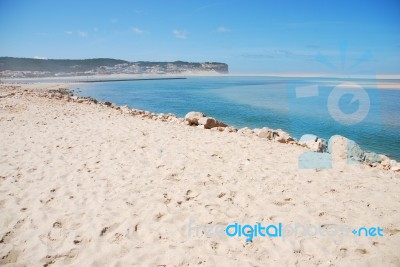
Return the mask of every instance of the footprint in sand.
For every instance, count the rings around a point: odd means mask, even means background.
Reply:
[[[9,231],[5,233],[0,240],[0,244],[5,244],[10,242],[10,240],[14,237],[14,233],[13,231]]]
[[[367,250],[365,249],[356,249],[355,252],[362,255],[367,254]]]
[[[188,201],[197,197],[199,194],[195,194],[193,191],[189,189],[188,191],[187,189],[185,196],[185,200]]]
[[[284,199],[284,201],[276,201],[272,203],[278,206],[290,205],[294,206],[295,204],[289,202],[293,199],[289,198],[285,198],[287,199]]]
[[[0,265],[5,265],[13,263],[16,263],[19,256],[20,252],[15,250],[10,250],[8,253],[0,258]]]
[[[52,255],[47,255],[44,260],[44,267],[47,267],[53,264],[54,264],[59,261],[63,261],[57,265],[66,265],[71,263],[74,258],[76,258],[79,253],[79,250],[77,249],[71,249],[71,250],[64,254],[58,254],[51,256]]]
[[[343,258],[347,256],[347,248],[340,248],[340,256]]]
[[[118,223],[115,223],[110,226],[105,227],[101,230],[100,235],[100,237],[107,235],[107,233],[111,232],[116,229],[119,225]]]
[[[66,231],[64,229],[60,228],[53,228],[45,235],[46,234],[39,235],[39,238],[43,244],[47,246],[49,248],[54,249],[62,247],[68,235]]]
[[[209,205],[204,205],[206,206],[204,207],[208,209],[209,213],[219,212],[220,210],[220,205],[216,204],[207,204]]]

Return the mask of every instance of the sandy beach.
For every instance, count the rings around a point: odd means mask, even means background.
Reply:
[[[63,88],[63,84],[0,86],[0,265],[19,266],[400,266],[400,173],[379,166],[374,168],[361,164],[334,165],[332,169],[300,169],[298,163],[299,156],[310,150],[295,144],[284,144],[250,135],[202,129],[185,125],[177,120],[156,120],[132,114],[123,109],[65,96],[49,96],[48,89]],[[245,237],[220,236],[213,232],[218,225],[229,225],[236,222],[243,224],[273,224],[315,226],[320,230],[335,226],[348,226],[352,229],[363,227],[383,228],[383,236],[347,235],[322,236],[314,234],[280,237],[256,237],[248,243]]]

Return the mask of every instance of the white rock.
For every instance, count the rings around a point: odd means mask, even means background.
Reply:
[[[294,139],[286,132],[280,129],[277,130],[278,135],[274,137],[274,140],[279,142],[282,143],[287,143],[291,141],[294,141]]]
[[[311,134],[304,134],[300,139],[298,143],[303,146],[307,147],[311,150],[315,152],[326,152],[327,150],[327,144],[326,140],[320,138],[315,135]]]
[[[249,135],[253,134],[253,131],[247,127],[246,127],[239,129],[237,132],[238,134]]]
[[[277,135],[278,137],[278,132],[274,130],[270,129],[266,127],[263,128],[258,131],[258,137],[263,138],[265,138],[269,140],[273,140]]]
[[[356,161],[361,162],[359,161],[364,161],[365,157],[364,151],[352,140],[348,139],[345,137],[338,135],[334,135],[329,139],[328,146],[328,152],[332,154],[333,161],[334,160],[339,160]]]
[[[194,111],[187,113],[185,116],[185,121],[186,121],[188,125],[192,126],[193,125],[197,126],[199,124],[198,121],[201,118],[205,117],[205,114],[204,114],[200,112],[195,112]]]
[[[123,114],[129,114],[131,111],[129,107],[125,105],[123,106],[121,106],[120,109]]]
[[[400,164],[397,162],[395,163],[392,165],[391,164],[390,170],[398,172],[400,171]]]

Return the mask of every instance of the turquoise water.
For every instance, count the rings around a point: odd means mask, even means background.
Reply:
[[[71,87],[73,89],[79,89],[77,94],[81,96],[90,96],[102,101],[108,101],[121,105],[126,105],[136,108],[158,113],[173,113],[182,118],[188,111],[200,111],[238,128],[245,127],[253,128],[260,127],[280,128],[288,132],[296,138],[300,138],[303,134],[312,133],[326,139],[335,134],[340,134],[356,141],[363,149],[385,154],[400,161],[400,104],[400,90],[376,90],[376,80],[346,80],[330,78],[289,78],[267,77],[190,77],[183,80],[161,80],[139,81],[111,82],[87,84]],[[336,86],[344,82],[351,82],[364,87],[369,103],[364,118],[359,122],[344,123],[331,115],[328,102],[332,99],[332,92]],[[353,94],[347,93],[334,101],[345,116],[353,114],[358,111],[362,106],[365,110],[365,98],[353,99]],[[317,95],[300,97],[296,90],[306,86],[312,86]]]

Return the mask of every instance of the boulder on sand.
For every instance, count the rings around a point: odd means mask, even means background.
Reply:
[[[349,162],[360,162],[364,161],[365,157],[365,155],[364,151],[360,148],[358,144],[352,140],[348,139],[345,137],[338,135],[334,135],[329,139],[328,146],[328,152],[332,154],[332,157],[335,161],[335,159],[342,160],[346,160]]]
[[[254,129],[255,134],[256,133],[258,137],[276,141],[282,143],[287,143],[294,140],[288,133],[280,129],[276,130],[271,129],[266,127],[264,127],[260,129]]]
[[[305,134],[300,138],[299,143],[301,145],[307,147],[313,151],[316,152],[326,152],[328,147],[328,144],[326,140],[318,137],[318,136],[311,134]]]
[[[191,126],[195,126],[199,125],[198,120],[206,116],[204,114],[200,112],[195,112],[193,111],[188,113],[185,116],[185,123]]]
[[[264,127],[260,129],[256,129],[256,131],[255,131],[259,138],[265,138],[269,140],[273,140],[277,135],[278,137],[278,132],[274,130],[270,129],[266,127]]]
[[[392,163],[390,167],[390,170],[397,172],[400,172],[400,163],[395,161],[393,162]]]
[[[286,132],[280,129],[277,130],[277,134],[274,139],[274,140],[279,142],[282,143],[287,143],[291,141],[294,141],[294,139]]]
[[[226,127],[227,125],[211,117],[203,117],[197,120],[199,125],[204,125],[204,128],[207,129],[211,129],[217,127]]]
[[[376,165],[382,162],[383,158],[382,156],[373,152],[367,151],[365,151],[365,163],[373,165]]]

